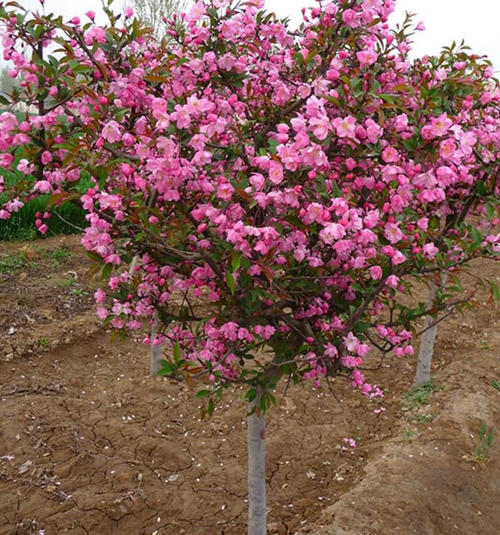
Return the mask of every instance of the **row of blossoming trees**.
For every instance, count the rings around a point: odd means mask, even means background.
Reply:
[[[4,59],[12,61],[11,76],[20,78],[20,89],[12,98],[33,104],[45,101],[43,108],[20,119],[9,113],[0,114],[0,164],[20,173],[18,184],[1,188],[11,199],[0,208],[0,218],[5,219],[31,197],[50,192],[52,207],[64,202],[81,202],[90,224],[81,241],[108,284],[96,293],[99,318],[123,333],[142,329],[156,315],[160,326],[145,342],[165,346],[164,375],[205,378],[198,396],[208,398],[208,412],[224,389],[236,384],[246,386],[249,403],[249,533],[265,533],[264,417],[279,379],[322,383],[344,375],[370,399],[383,394],[359,369],[370,349],[412,356],[412,338],[418,318],[467,303],[458,280],[462,270],[473,257],[494,257],[499,248],[497,209],[499,177],[499,88],[488,61],[456,47],[445,50],[441,56],[409,61],[410,18],[395,32],[387,24],[394,0],[339,0],[323,3],[306,13],[299,31],[262,10],[263,0],[207,0],[197,2],[190,12],[167,23],[170,40],[159,42],[128,10],[117,16],[107,7],[108,25],[97,26],[90,11],[85,21],[29,13],[13,1],[2,7]],[[429,307],[400,299],[419,281],[436,282],[446,273],[454,283],[436,292]],[[94,183],[83,195],[76,192],[84,170],[91,174]]]

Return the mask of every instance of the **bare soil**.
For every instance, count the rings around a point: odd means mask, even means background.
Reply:
[[[62,237],[29,244],[0,244],[0,535],[50,534],[130,535],[233,535],[246,533],[246,445],[244,392],[236,390],[222,400],[211,419],[200,421],[200,402],[186,385],[148,377],[148,353],[138,339],[116,340],[95,320],[92,294],[97,283],[87,278],[89,264],[76,237]],[[403,396],[410,390],[414,372],[414,360],[391,357],[370,378],[387,389],[383,405],[366,400],[341,379],[334,382],[335,397],[327,389],[315,390],[308,386],[291,388],[285,397],[278,393],[279,406],[271,410],[268,420],[267,462],[270,533],[291,534],[381,535],[386,534],[452,535],[497,534],[500,530],[500,488],[499,437],[494,438],[490,448],[480,449],[480,427],[500,428],[500,392],[494,385],[500,378],[499,355],[498,308],[489,303],[479,311],[450,318],[439,331],[434,367],[436,389],[420,402]],[[474,268],[494,278],[500,278],[500,265],[482,263]],[[342,450],[343,437],[355,437],[360,445],[354,452]]]

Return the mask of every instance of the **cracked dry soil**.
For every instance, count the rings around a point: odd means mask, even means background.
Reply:
[[[246,533],[246,458],[245,407],[240,390],[224,397],[210,420],[200,421],[200,403],[188,386],[148,377],[148,351],[136,340],[115,340],[95,321],[91,296],[94,284],[85,277],[89,265],[78,245],[78,237],[63,237],[26,245],[27,264],[0,274],[0,535],[46,534],[135,535],[233,535]],[[267,464],[270,533],[286,534],[301,533],[351,535],[411,534],[496,534],[500,525],[498,439],[488,453],[488,462],[481,466],[471,461],[482,420],[492,429],[500,423],[498,404],[500,393],[492,384],[499,376],[500,337],[497,331],[498,310],[490,306],[474,314],[452,317],[440,331],[434,370],[440,390],[432,394],[427,405],[403,408],[401,396],[411,388],[414,362],[391,357],[371,378],[386,388],[385,411],[375,415],[376,404],[364,399],[341,380],[333,384],[340,402],[327,391],[303,387],[291,388],[284,399],[278,392],[279,406],[271,410],[268,421]],[[355,452],[344,451],[338,446],[349,436],[356,436],[359,446]],[[1,248],[3,257],[14,254],[23,246],[11,243]],[[72,253],[62,261],[54,262],[54,252],[62,248]],[[494,277],[500,275],[499,265],[480,265]]]

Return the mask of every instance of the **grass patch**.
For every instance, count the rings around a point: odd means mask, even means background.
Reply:
[[[430,414],[420,414],[415,417],[414,420],[419,424],[425,425],[431,423],[434,419],[434,415]]]
[[[0,223],[0,241],[29,241],[43,237],[35,228],[36,212],[45,212],[49,196],[42,196],[28,202],[18,212],[13,214],[8,220],[2,220]],[[49,230],[45,236],[47,237],[64,234],[75,234],[87,226],[84,210],[77,206],[68,203],[53,211],[53,214],[48,223]],[[0,205],[3,200],[0,197]]]
[[[55,267],[59,267],[67,260],[73,256],[73,254],[68,248],[62,247],[51,251],[44,249],[40,249],[41,256],[47,260],[49,260],[53,263]]]
[[[40,347],[42,348],[46,348],[50,343],[50,339],[48,338],[40,338],[38,342]]]
[[[0,241],[28,241],[44,237],[35,228],[36,212],[46,212],[49,195],[43,195],[27,202],[17,213],[13,213],[9,219],[0,221]],[[84,210],[79,206],[70,203],[66,203],[60,207],[51,210],[52,216],[48,223],[49,230],[45,236],[47,237],[64,234],[74,234],[87,226]],[[6,186],[14,184],[22,177],[10,171],[0,168],[0,175],[4,177]],[[79,185],[78,191],[83,192],[90,186],[90,178],[86,177]],[[0,206],[8,199],[4,193],[0,198]],[[32,176],[28,180],[35,180]],[[22,180],[27,179],[23,175]]]
[[[11,274],[23,269],[35,269],[40,267],[39,260],[43,260],[50,261],[54,267],[59,267],[68,259],[73,256],[73,252],[66,248],[62,247],[58,249],[51,250],[30,246],[24,246],[18,252],[0,257],[0,273]],[[71,281],[75,280],[72,276]]]
[[[403,407],[407,409],[414,408],[427,405],[429,402],[429,398],[431,394],[437,391],[442,390],[442,387],[438,386],[434,382],[430,381],[414,389],[407,393],[403,397]]]
[[[57,286],[61,288],[69,288],[75,285],[76,284],[76,280],[72,277],[70,275],[70,277],[58,279],[56,282]]]
[[[82,288],[75,288],[70,291],[70,295],[79,297],[80,296],[89,295],[89,292],[88,292]]]
[[[28,259],[28,254],[24,251],[20,251],[20,252],[2,257],[0,257],[0,273],[10,274],[15,272],[18,270],[30,267],[31,268],[39,267],[37,263]]]
[[[407,429],[403,432],[403,436],[404,440],[406,440],[410,441],[417,437],[418,433],[415,431],[408,429]]]

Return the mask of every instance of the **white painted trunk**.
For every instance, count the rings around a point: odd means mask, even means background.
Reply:
[[[257,415],[255,412],[247,417],[248,468],[248,535],[266,535],[267,530],[266,515],[267,517],[266,494],[265,446],[265,414]],[[249,413],[254,407],[257,400],[249,404]]]
[[[163,349],[163,345],[157,345],[151,344],[151,358],[150,373],[152,377],[156,377],[158,373],[161,368],[161,364]],[[151,332],[151,341],[155,338],[159,328],[159,318],[156,312]]]
[[[424,332],[421,337],[417,363],[417,368],[414,386],[417,387],[429,382],[431,379],[431,368],[434,351],[434,346],[437,333],[437,324],[430,327],[437,318],[427,315],[424,321]],[[427,307],[431,308],[434,302],[436,295],[436,284],[431,281]],[[447,279],[447,274],[442,272],[441,276],[440,287],[442,288],[446,285]]]
[[[152,377],[156,377],[161,367],[160,361],[162,360],[163,346],[159,346],[151,344],[151,351],[150,374]],[[155,338],[159,328],[159,318],[157,313],[155,313],[153,324],[151,332],[151,341]],[[139,257],[136,255],[133,259],[129,267],[129,274],[133,274],[138,263]]]

